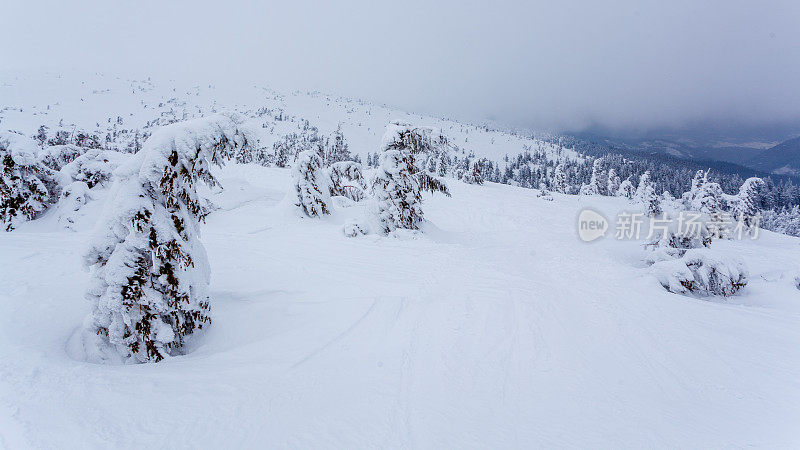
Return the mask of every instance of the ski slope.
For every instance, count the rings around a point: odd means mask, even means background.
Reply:
[[[210,215],[201,235],[212,266],[213,324],[187,355],[152,364],[113,366],[83,363],[75,336],[91,307],[82,297],[88,278],[79,261],[104,200],[100,191],[70,232],[57,225],[54,211],[0,238],[0,447],[17,448],[264,448],[324,448],[695,447],[797,447],[800,443],[800,295],[793,282],[800,269],[800,240],[763,231],[758,240],[714,242],[716,250],[744,258],[752,278],[740,297],[703,300],[667,293],[645,267],[641,242],[604,239],[587,245],[577,238],[575,220],[580,209],[589,205],[610,217],[631,206],[618,198],[557,195],[552,203],[536,197],[537,191],[493,184],[474,186],[448,180],[453,197],[426,197],[424,207],[428,221],[423,234],[345,238],[341,226],[363,206],[339,207],[324,220],[302,219],[290,211],[289,170],[230,164],[218,173],[224,190],[212,193],[219,210]]]

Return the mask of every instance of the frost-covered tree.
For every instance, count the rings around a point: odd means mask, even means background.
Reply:
[[[413,163],[413,157],[408,153],[397,150],[385,150],[380,157],[380,165],[373,186],[378,208],[378,217],[383,233],[389,233],[398,228],[415,230],[419,228],[424,218],[421,206],[422,202],[420,183],[412,171]]]
[[[626,198],[629,200],[633,200],[635,196],[636,190],[633,184],[630,179],[626,179],[620,183],[620,186],[617,192],[618,196]]]
[[[330,174],[329,192],[331,196],[343,196],[355,201],[361,201],[365,196],[366,186],[363,175],[361,164],[351,161],[341,161],[331,165],[329,174]]]
[[[3,131],[0,135],[0,224],[6,232],[13,230],[15,224],[21,221],[34,219],[45,210],[51,194],[47,186],[53,184],[47,168],[39,164],[37,153],[38,149],[36,142],[29,138],[19,134]]]
[[[348,161],[352,159],[352,155],[350,153],[349,148],[341,128],[341,124],[340,123],[335,132],[334,131],[332,142],[328,150],[326,161],[328,165],[343,161]]]
[[[701,187],[707,178],[706,172],[702,170],[695,171],[695,173],[691,181],[690,189],[688,192],[684,193],[682,198],[685,204],[687,209],[696,210],[695,205],[695,201],[699,194]]]
[[[621,183],[620,177],[617,174],[615,168],[610,168],[608,172],[608,178],[606,191],[608,196],[614,196],[618,195],[619,190]]]
[[[781,233],[793,236],[800,236],[800,206],[796,205],[790,209],[785,207],[778,210],[772,210],[760,211],[762,216],[760,226],[762,228]]]
[[[710,182],[706,179],[699,188],[693,203],[693,209],[709,215],[717,214],[722,211],[723,199],[723,192],[719,184],[714,182]]]
[[[62,189],[61,197],[58,202],[57,206],[58,216],[58,221],[65,229],[73,230],[79,213],[85,204],[92,198],[89,186],[84,182],[80,181],[76,181],[69,184]]]
[[[733,206],[733,217],[744,224],[748,231],[757,226],[759,210],[757,203],[759,193],[759,189],[764,183],[762,179],[757,177],[752,177],[745,180],[740,189]]]
[[[548,201],[553,201],[553,199],[545,183],[543,181],[539,186],[539,191],[540,191],[537,195],[538,198],[541,198]]]
[[[651,267],[652,272],[664,288],[671,292],[687,295],[704,296],[718,295],[727,297],[735,294],[748,284],[748,272],[744,264],[740,261],[715,255],[706,249],[694,249],[686,251],[682,258],[658,262]]]
[[[639,184],[636,191],[635,198],[637,202],[642,203],[645,207],[647,214],[652,217],[661,214],[662,210],[659,196],[656,192],[652,183],[650,180],[650,173],[647,171],[640,176]]]
[[[63,145],[47,146],[39,152],[39,159],[42,164],[55,171],[59,171],[66,165],[78,158],[87,151],[87,149],[73,144],[67,144]]]
[[[466,183],[471,184],[476,184],[480,185],[484,183],[484,180],[480,168],[478,161],[472,161],[469,165],[469,169],[462,175],[461,180]]]
[[[233,120],[224,116],[213,116],[166,126],[155,131],[144,144],[142,150],[120,169],[108,201],[109,208],[105,220],[101,221],[85,259],[86,265],[92,268],[92,279],[86,295],[93,303],[93,310],[86,323],[85,344],[90,359],[102,361],[157,362],[170,355],[181,354],[188,339],[211,323],[211,299],[208,287],[210,271],[205,250],[199,239],[199,223],[209,213],[197,190],[198,184],[215,185],[216,181],[209,170],[211,164],[220,164],[237,150],[239,132]]]
[[[591,177],[588,183],[581,186],[580,193],[582,195],[602,195],[606,189],[607,180],[605,180],[606,174],[602,167],[602,159],[599,158],[594,160],[592,168]]]
[[[553,176],[553,181],[552,188],[554,192],[565,194],[563,193],[567,193],[568,187],[566,176],[563,164],[558,164],[555,169]]]
[[[307,150],[300,153],[297,160],[292,169],[297,200],[296,204],[308,217],[319,217],[330,213],[328,208],[329,194],[329,178],[322,166],[322,159],[318,151],[312,150]]]
[[[646,259],[650,264],[660,261],[676,259],[681,257],[690,249],[706,248],[710,246],[711,238],[709,231],[703,224],[703,218],[699,216],[694,218],[696,225],[692,226],[686,219],[680,219],[670,218],[665,214],[662,218],[663,229],[653,230],[653,235],[644,246],[649,252]]]
[[[109,183],[113,175],[113,171],[129,158],[126,153],[97,149],[93,149],[88,151],[62,167],[59,173],[60,182],[64,185],[70,184],[74,181],[85,182],[90,189],[97,185],[104,185]]]
[[[441,181],[424,170],[425,162],[432,155],[437,155],[436,149],[447,144],[447,139],[431,127],[414,127],[402,124],[390,124],[383,138],[380,165],[372,185],[372,189],[377,201],[378,217],[383,232],[387,233],[399,228],[417,230],[423,220],[421,191],[440,192],[450,196],[447,186]]]
[[[602,158],[597,158],[593,163],[592,169],[592,173],[590,181],[591,193],[599,195],[605,195],[606,190],[608,181],[606,173],[602,166],[603,162]]]

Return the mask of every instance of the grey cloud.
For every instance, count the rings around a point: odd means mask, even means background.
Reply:
[[[552,2],[502,1],[381,2],[348,0],[336,2],[163,1],[118,2],[78,0],[74,2],[46,1],[6,2],[0,9],[5,37],[0,43],[0,67],[12,69],[79,67],[89,70],[144,73],[220,83],[257,81],[281,87],[317,89],[392,104],[402,108],[475,120],[491,116],[512,124],[543,129],[577,129],[590,126],[618,129],[643,129],[684,125],[696,120],[759,124],[800,122],[800,1],[574,1]]]

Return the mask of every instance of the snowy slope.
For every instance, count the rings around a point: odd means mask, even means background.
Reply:
[[[79,260],[103,199],[88,204],[73,233],[59,228],[53,212],[0,238],[0,447],[154,447],[445,448],[567,447],[797,447],[800,443],[800,292],[792,284],[800,266],[799,239],[764,232],[757,241],[715,242],[715,249],[745,258],[753,279],[741,295],[727,300],[702,300],[666,293],[643,265],[641,242],[606,239],[587,245],[577,238],[574,223],[579,209],[589,205],[610,217],[630,205],[617,198],[554,195],[553,203],[536,198],[536,191],[501,185],[470,186],[448,179],[453,197],[426,197],[427,228],[422,236],[344,238],[340,226],[361,207],[342,208],[325,220],[300,219],[286,210],[289,170],[229,164],[219,175],[225,189],[213,195],[220,209],[210,216],[202,234],[211,261],[214,324],[191,354],[154,364],[103,367],[76,360],[74,336],[91,307],[82,297],[88,278]]]
[[[192,84],[173,80],[133,79],[96,73],[89,75],[76,73],[50,74],[0,73],[0,129],[11,129],[33,136],[41,124],[53,130],[96,132],[102,139],[106,134],[125,129],[147,131],[156,126],[219,112],[235,112],[247,118],[258,118],[263,127],[260,137],[264,146],[269,147],[282,135],[298,131],[304,119],[328,136],[340,124],[352,152],[363,157],[368,153],[376,152],[387,123],[397,121],[440,128],[454,144],[468,152],[498,160],[507,154],[513,156],[528,148],[556,152],[555,146],[537,139],[490,129],[482,125],[470,125],[450,120],[413,114],[359,100],[334,97],[318,93],[296,91],[284,94],[263,86]],[[275,122],[273,115],[283,115],[287,121]],[[565,156],[578,157],[574,152],[566,151]]]

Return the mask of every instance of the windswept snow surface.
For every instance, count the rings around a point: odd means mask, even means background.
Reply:
[[[741,296],[707,301],[667,293],[644,265],[642,243],[608,238],[586,245],[577,238],[575,220],[581,207],[590,206],[610,217],[628,206],[622,199],[555,195],[551,203],[536,197],[536,191],[492,184],[474,186],[448,180],[453,197],[426,197],[424,207],[428,221],[423,235],[344,237],[341,226],[363,206],[339,207],[323,220],[304,219],[288,211],[289,170],[230,164],[218,173],[224,189],[213,196],[220,209],[210,216],[202,234],[212,268],[213,325],[188,354],[155,364],[116,366],[82,363],[74,337],[91,307],[82,297],[89,277],[81,268],[80,257],[102,204],[102,197],[88,204],[71,232],[60,228],[53,213],[0,236],[0,447],[17,448],[177,448],[497,448],[520,447],[800,447],[800,293],[793,284],[800,267],[800,240],[766,232],[756,241],[714,243],[718,251],[742,257],[749,266],[752,280]]]

